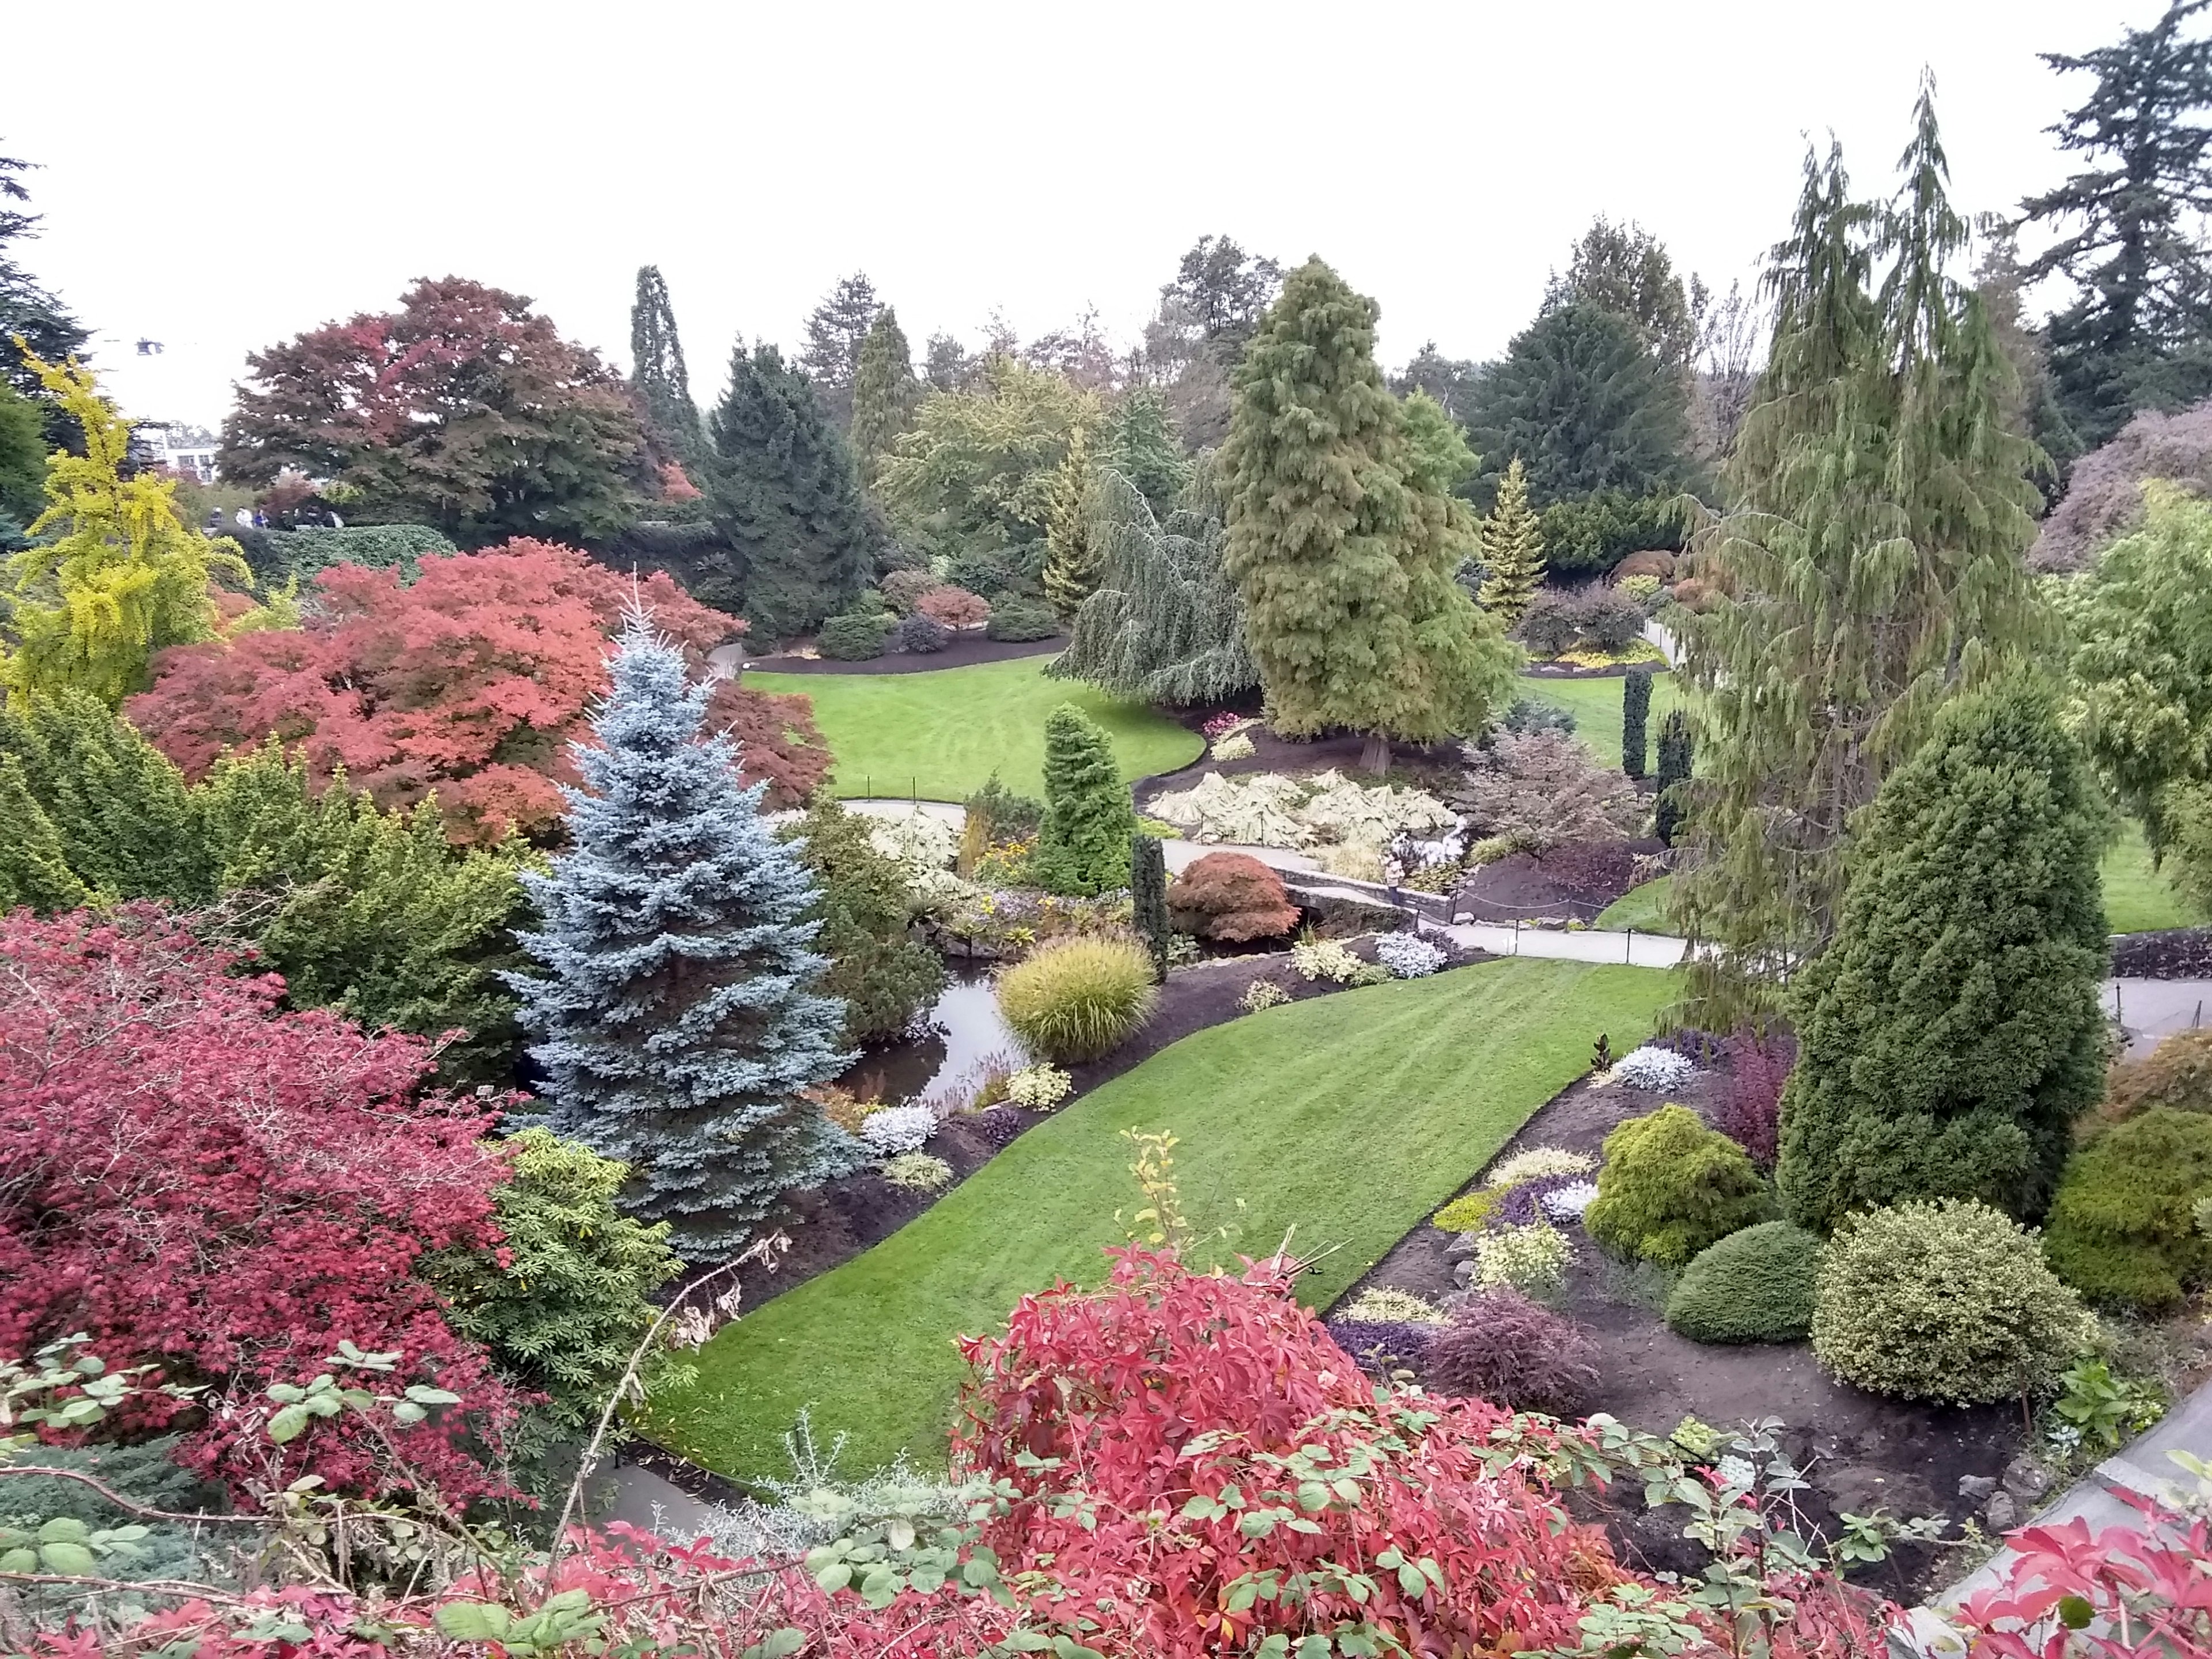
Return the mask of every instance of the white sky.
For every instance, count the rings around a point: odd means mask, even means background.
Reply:
[[[1933,66],[1960,206],[2003,210],[2068,170],[2043,131],[2087,83],[2051,75],[2035,52],[2088,49],[2156,20],[2163,0],[1589,0],[1583,3],[1307,4],[1296,0],[992,3],[512,3],[490,0],[23,6],[5,27],[11,52],[52,71],[9,76],[0,150],[44,165],[28,180],[46,224],[27,263],[102,337],[98,361],[130,413],[216,423],[248,351],[360,310],[387,308],[414,276],[460,274],[532,295],[563,330],[625,366],[635,268],[663,267],[702,401],[719,386],[733,334],[796,344],[804,315],[841,273],[866,270],[916,345],[939,327],[975,339],[994,305],[1029,338],[1096,307],[1117,339],[1133,338],[1184,248],[1212,232],[1291,264],[1317,252],[1382,305],[1382,357],[1395,366],[1431,337],[1451,356],[1493,356],[1534,312],[1547,273],[1594,214],[1639,221],[1723,290],[1784,230],[1808,135],[1838,134],[1860,189],[1887,188],[1923,63]],[[141,336],[167,344],[158,360],[131,354]]]

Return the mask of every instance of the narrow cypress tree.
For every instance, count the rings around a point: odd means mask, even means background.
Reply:
[[[1367,733],[1366,768],[1384,770],[1392,738],[1424,742],[1478,730],[1510,693],[1516,653],[1454,580],[1463,540],[1453,500],[1420,478],[1405,438],[1403,410],[1385,386],[1373,355],[1376,308],[1316,258],[1293,273],[1243,357],[1224,469],[1229,489],[1227,567],[1246,599],[1248,639],[1267,694],[1271,725],[1285,735],[1304,735],[1336,725]]]
[[[31,793],[20,761],[13,755],[0,756],[0,915],[25,906],[42,915],[77,908],[91,902],[93,896],[68,866],[56,827]]]
[[[1647,726],[1652,685],[1650,672],[1632,669],[1623,679],[1623,735],[1622,763],[1625,775],[1635,781],[1645,776],[1648,750]]]
[[[1190,480],[1191,470],[1171,415],[1159,392],[1145,386],[1129,392],[1109,412],[1102,464],[1120,472],[1139,489],[1156,514],[1165,514]]]
[[[1132,836],[1138,827],[1129,791],[1121,781],[1107,733],[1074,705],[1063,703],[1047,716],[1043,776],[1046,809],[1032,860],[1032,872],[1046,890],[1067,895],[1093,896],[1129,884]]]
[[[890,454],[898,437],[911,428],[922,398],[922,387],[913,369],[910,346],[891,308],[886,305],[876,316],[861,343],[853,387],[851,445],[863,482],[872,486],[884,458]]]
[[[2046,690],[2016,679],[1953,701],[1917,754],[1890,776],[1856,827],[1840,923],[1833,944],[1793,977],[1789,1003],[1801,1054],[1783,1098],[1778,1188],[1796,1220],[1826,1230],[1851,1211],[1918,1198],[1972,1197],[2030,1220],[2043,1212],[2072,1143],[2073,1123],[2102,1093],[2106,1035],[2098,994],[2108,957],[2098,866],[2106,815]]]
[[[1063,623],[1071,621],[1097,586],[1103,573],[1101,549],[1091,521],[1089,507],[1093,477],[1086,428],[1078,426],[1071,433],[1066,456],[1053,478],[1042,582],[1047,600]]]
[[[702,450],[701,417],[689,386],[688,372],[665,282],[656,265],[639,268],[631,319],[632,383],[644,408],[648,432],[665,456],[696,465]]]
[[[714,451],[708,492],[717,526],[740,556],[743,576],[742,609],[760,639],[805,632],[847,608],[873,570],[872,539],[850,451],[805,375],[786,365],[777,347],[764,344],[748,355],[740,346],[732,357],[730,386],[710,424]],[[730,596],[702,592],[699,597],[727,607]]]
[[[1133,836],[1130,844],[1130,881],[1133,924],[1152,953],[1156,980],[1164,981],[1167,973],[1170,931],[1166,897],[1167,883],[1163,845],[1159,838],[1140,832]]]
[[[1543,542],[1538,515],[1530,508],[1525,471],[1517,454],[1500,479],[1492,511],[1481,523],[1480,548],[1486,573],[1480,603],[1508,629],[1517,623],[1542,581],[1546,568]]]
[[[817,1184],[857,1167],[859,1152],[800,1091],[838,1075],[854,1057],[838,1048],[846,1012],[836,1000],[814,994],[829,962],[815,950],[817,890],[793,844],[775,841],[758,811],[764,785],[740,786],[734,744],[726,734],[702,736],[708,688],[688,683],[681,652],[633,614],[613,655],[611,690],[592,723],[599,743],[574,749],[585,787],[569,792],[569,849],[526,881],[545,924],[520,940],[546,974],[512,978],[546,1084],[546,1127],[632,1166],[625,1206],[648,1222],[669,1221],[672,1244],[691,1261],[710,1261],[735,1251],[790,1188]]]
[[[1686,712],[1676,708],[1663,717],[1657,744],[1657,767],[1654,781],[1656,786],[1655,833],[1663,844],[1672,848],[1685,816],[1684,789],[1694,767],[1692,740]]]

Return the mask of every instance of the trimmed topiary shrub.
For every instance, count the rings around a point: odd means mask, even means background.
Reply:
[[[2194,1206],[2212,1193],[2212,1116],[2156,1105],[2100,1134],[2069,1158],[2053,1202],[2043,1238],[2045,1255],[2060,1277],[2094,1304],[2152,1316],[2179,1306],[2189,1291],[2212,1277],[2212,1241],[2195,1225]]]
[[[1130,843],[1139,826],[1127,787],[1121,781],[1109,739],[1103,729],[1073,704],[1064,703],[1053,709],[1045,721],[1045,809],[1031,864],[1034,878],[1050,893],[1088,897],[1127,885],[1130,874]]]
[[[930,617],[916,612],[901,621],[891,636],[901,651],[919,655],[942,652],[951,641],[951,630]]]
[[[866,660],[881,656],[886,637],[894,626],[893,619],[882,612],[847,613],[830,617],[822,624],[817,635],[817,649],[823,657],[838,660]]]
[[[1205,854],[1186,867],[1169,886],[1166,896],[1170,917],[1177,929],[1204,939],[1224,942],[1246,942],[1283,936],[1297,926],[1301,913],[1289,900],[1283,882],[1273,869],[1248,854],[1224,852]]]
[[[1815,1356],[1830,1375],[1871,1392],[1965,1405],[2014,1398],[2053,1377],[2095,1339],[2095,1322],[2045,1261],[2035,1235],[2002,1212],[1976,1200],[1913,1201],[1848,1217],[1823,1252],[1817,1277],[1811,1335]]]
[[[1681,1105],[1668,1105],[1649,1115],[1623,1122],[1607,1135],[1598,1180],[1599,1195],[1583,1214],[1590,1237],[1613,1254],[1680,1267],[1727,1235],[1772,1217],[1771,1195],[1743,1149]]]
[[[1723,1238],[1694,1257],[1677,1283],[1664,1310],[1668,1327],[1687,1339],[1711,1345],[1797,1341],[1808,1335],[1814,1314],[1815,1279],[1821,1242],[1816,1236],[1785,1220],[1757,1224]]]
[[[996,987],[999,1003],[1008,1024],[1032,1052],[1059,1065],[1098,1059],[1115,1048],[1148,1019],[1158,999],[1150,955],[1133,940],[1103,938],[1071,938],[1047,945],[1000,975]]]
[[[994,601],[985,632],[988,639],[1007,641],[1031,641],[1049,638],[1060,631],[1059,623],[1049,606],[1042,601],[1018,594],[1006,594]]]
[[[1430,1337],[1425,1367],[1426,1385],[1443,1393],[1480,1397],[1507,1408],[1566,1415],[1577,1410],[1597,1379],[1595,1344],[1573,1321],[1509,1287],[1496,1287],[1460,1298],[1448,1324]]]

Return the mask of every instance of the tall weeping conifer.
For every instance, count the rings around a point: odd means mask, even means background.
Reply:
[[[647,265],[639,268],[631,318],[632,384],[643,407],[648,431],[659,448],[672,459],[695,464],[700,459],[702,447],[702,418],[689,386],[688,372],[665,282],[657,266]]]

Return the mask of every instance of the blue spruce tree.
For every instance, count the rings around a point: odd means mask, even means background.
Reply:
[[[839,1051],[845,1006],[813,989],[830,964],[811,945],[819,923],[804,919],[818,896],[795,842],[777,842],[757,812],[764,785],[740,786],[731,738],[701,734],[708,689],[690,683],[680,652],[633,612],[612,657],[612,687],[592,722],[601,746],[574,749],[586,787],[568,790],[570,846],[544,874],[524,877],[545,919],[543,930],[520,938],[546,976],[514,976],[525,1026],[541,1039],[530,1051],[546,1075],[544,1125],[633,1168],[623,1206],[647,1222],[670,1222],[673,1246],[695,1262],[732,1255],[787,1190],[820,1183],[858,1166],[860,1150],[799,1092],[841,1073],[854,1056]]]

